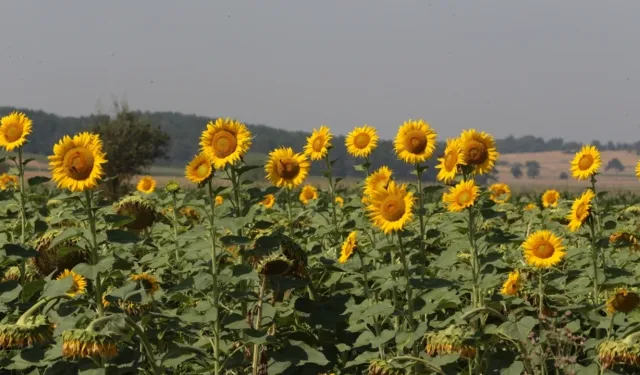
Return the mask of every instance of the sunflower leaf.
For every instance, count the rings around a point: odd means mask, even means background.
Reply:
[[[45,183],[49,182],[51,179],[52,178],[41,176],[36,176],[28,179],[28,185],[31,187],[39,185]]]

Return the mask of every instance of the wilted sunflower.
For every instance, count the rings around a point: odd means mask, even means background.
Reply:
[[[622,340],[607,339],[602,341],[598,348],[599,362],[603,368],[610,368],[616,365],[638,367],[640,366],[640,345]]]
[[[574,178],[581,180],[585,180],[596,174],[601,165],[601,160],[600,153],[595,146],[585,145],[575,156],[571,163],[571,171]]]
[[[338,196],[336,197],[335,198],[335,202],[338,206],[343,207],[344,205],[344,199],[342,197]]]
[[[274,186],[293,188],[299,186],[305,179],[308,174],[310,166],[309,162],[304,154],[296,153],[290,148],[281,147],[270,152],[268,161],[265,166],[267,177]]]
[[[459,212],[469,207],[473,206],[480,190],[475,184],[473,180],[469,180],[467,181],[462,181],[449,189],[449,192],[443,194],[442,200],[447,205],[447,209],[451,212]]]
[[[490,193],[491,191],[490,199],[496,203],[500,204],[505,203],[510,199],[511,195],[511,191],[508,185],[501,183],[492,184],[489,188]]]
[[[62,353],[65,358],[87,358],[94,357],[111,358],[117,356],[117,338],[111,334],[86,330],[80,329],[71,329],[63,332],[62,336],[63,340],[63,344]]]
[[[473,331],[464,326],[456,325],[450,325],[445,329],[436,332],[432,331],[425,334],[426,346],[424,350],[432,356],[437,355],[458,354],[463,358],[472,358],[476,355],[476,350],[472,345],[471,339],[473,335]]]
[[[607,300],[606,305],[606,309],[608,314],[612,314],[616,312],[628,313],[632,311],[637,308],[640,304],[640,297],[636,292],[630,291],[625,288],[618,288],[612,296]]]
[[[413,193],[408,191],[405,184],[397,185],[394,181],[390,181],[387,188],[375,190],[370,197],[370,203],[368,207],[369,215],[374,224],[382,230],[386,234],[402,230],[413,218],[412,208],[414,204],[414,200]]]
[[[355,128],[346,136],[345,141],[346,148],[348,153],[355,157],[368,157],[377,146],[379,139],[376,129],[365,124],[364,126]]]
[[[517,294],[521,287],[521,279],[519,271],[515,270],[515,271],[509,273],[508,279],[504,283],[501,292],[501,294],[505,295],[509,295],[513,296]]]
[[[444,153],[442,157],[437,159],[440,163],[435,167],[440,170],[437,175],[437,180],[447,183],[455,179],[458,169],[458,165],[465,165],[463,147],[461,140],[458,137],[453,139],[447,139]]]
[[[275,203],[275,196],[272,194],[266,194],[263,199],[260,203],[261,204],[266,208],[272,208]]]
[[[98,181],[104,175],[103,166],[107,161],[103,148],[102,142],[97,134],[92,134],[84,132],[76,135],[72,138],[68,136],[64,136],[53,148],[53,155],[49,156],[49,168],[52,174],[52,178],[57,184],[59,188],[66,188],[74,192],[83,191],[94,188],[98,185]]]
[[[147,175],[148,176],[145,176],[141,177],[137,185],[137,190],[140,192],[148,194],[152,193],[155,189],[156,187],[156,182],[152,177]]]
[[[15,111],[0,119],[0,147],[3,147],[10,152],[17,148],[22,147],[27,141],[26,136],[30,134],[32,130],[32,121],[23,113]]]
[[[354,253],[357,249],[357,232],[352,230],[349,234],[347,238],[343,243],[341,249],[341,254],[339,259],[339,263],[344,264],[352,257]]]
[[[119,215],[133,217],[134,220],[124,225],[127,229],[135,231],[140,231],[152,226],[159,216],[154,207],[153,202],[144,198],[137,196],[129,196],[124,198],[115,204],[115,212]]]
[[[494,138],[485,132],[479,132],[473,129],[463,131],[460,138],[462,145],[464,159],[467,164],[475,167],[475,173],[482,174],[490,172],[493,168],[499,156],[496,147]]]
[[[138,274],[132,274],[130,277],[131,280],[140,282],[148,295],[151,296],[159,289],[159,284],[158,280],[155,276],[151,275],[145,272]]]
[[[216,169],[222,169],[228,164],[234,164],[243,157],[250,148],[252,143],[250,132],[245,125],[233,119],[227,118],[217,118],[215,123],[210,121],[207,125],[207,129],[203,132],[200,141],[201,150],[213,163]]]
[[[5,190],[13,188],[17,188],[19,186],[18,177],[19,176],[12,175],[5,173],[4,173],[0,175],[0,190]]]
[[[636,251],[640,250],[640,245],[636,237],[632,234],[628,232],[616,232],[611,234],[609,238],[609,242],[616,248],[625,247],[623,246],[628,246],[629,250],[636,250]]]
[[[317,190],[314,186],[310,185],[305,185],[302,189],[300,194],[299,197],[300,201],[305,205],[307,205],[311,200],[315,200],[318,198],[318,194]]]
[[[224,198],[222,196],[218,195],[216,195],[215,200],[215,205],[218,206],[223,204],[224,200]]]
[[[33,258],[32,262],[40,275],[46,276],[56,271],[53,277],[57,276],[66,269],[72,269],[79,263],[87,262],[89,258],[89,254],[83,249],[76,246],[77,242],[82,238],[80,236],[68,238],[52,247],[51,243],[58,235],[62,233],[62,229],[54,229],[46,233],[37,240],[35,247],[39,254],[38,256]]]
[[[386,189],[387,185],[391,179],[392,171],[386,166],[382,166],[371,174],[365,179],[364,186],[364,190],[363,194],[362,203],[367,204],[374,191]]]
[[[545,191],[542,196],[542,203],[543,207],[547,208],[552,207],[557,207],[560,195],[560,194],[557,190],[551,189]]]
[[[35,316],[30,316],[23,320],[22,319],[14,324],[0,324],[0,349],[19,349],[32,346],[35,343],[44,344],[52,340],[54,326],[45,315],[37,315]]]
[[[414,164],[422,163],[431,157],[436,147],[436,140],[437,134],[428,123],[421,119],[417,120],[410,120],[406,121],[400,127],[394,141],[394,148],[399,159],[407,163]]]
[[[287,274],[292,268],[293,262],[284,255],[282,254],[274,253],[260,260],[256,268],[257,272],[267,276],[281,276]]]
[[[522,245],[526,262],[530,265],[539,268],[546,268],[551,267],[559,263],[565,255],[565,247],[562,243],[562,240],[549,230],[540,230],[531,234]]]
[[[204,153],[200,153],[194,157],[186,167],[185,170],[185,174],[186,178],[192,182],[197,184],[201,183],[209,178],[212,174],[212,162]]]
[[[578,198],[573,202],[572,207],[570,214],[566,218],[570,221],[568,225],[570,231],[574,232],[578,230],[590,215],[591,202],[595,195],[591,189],[588,189]]]
[[[404,375],[405,371],[399,368],[396,368],[384,360],[376,359],[369,362],[368,370],[367,375]]]
[[[328,127],[323,125],[318,129],[314,129],[311,136],[307,138],[307,143],[304,148],[304,152],[309,158],[311,160],[315,161],[323,159],[327,154],[328,150],[331,145],[331,141],[333,137]]]
[[[76,273],[66,268],[56,279],[61,280],[68,277],[72,277],[73,281],[71,286],[69,290],[67,291],[67,295],[71,297],[85,293],[87,284],[86,280],[83,276]]]

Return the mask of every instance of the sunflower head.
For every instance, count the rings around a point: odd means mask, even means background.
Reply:
[[[447,139],[444,153],[442,157],[437,160],[440,162],[436,167],[439,171],[437,175],[437,179],[445,183],[448,183],[454,180],[458,171],[458,166],[466,164],[462,141],[459,137],[454,139]]]
[[[5,281],[14,280],[12,281],[17,281],[19,280],[21,276],[21,272],[20,267],[16,266],[13,266],[8,268],[5,272],[3,279]]]
[[[180,188],[180,186],[178,182],[174,180],[170,180],[165,186],[165,191],[170,194],[175,194],[179,192]]]
[[[513,296],[517,294],[521,287],[521,278],[518,270],[509,273],[508,278],[504,283],[500,294]]]
[[[499,156],[496,147],[494,138],[490,135],[484,132],[479,132],[473,129],[463,131],[460,138],[462,145],[463,153],[466,164],[473,168],[473,171],[478,174],[484,174],[490,172],[493,168]]]
[[[219,118],[212,122],[207,123],[207,128],[202,134],[200,141],[201,150],[212,162],[216,169],[222,169],[228,164],[233,165],[245,155],[250,148],[252,143],[251,134],[247,127],[243,124],[233,119],[227,118]]]
[[[309,158],[311,160],[315,161],[323,159],[328,153],[328,151],[331,146],[331,141],[333,137],[328,126],[323,125],[318,129],[314,129],[311,136],[307,138],[307,143],[304,148],[304,152]]]
[[[154,276],[145,272],[138,274],[132,274],[130,277],[131,280],[138,282],[140,282],[143,287],[148,295],[151,296],[159,289],[159,284],[158,279]]]
[[[357,231],[351,231],[347,238],[343,243],[341,249],[341,254],[339,259],[339,263],[343,264],[347,262],[352,256],[357,249]]]
[[[17,148],[22,147],[27,141],[26,137],[32,132],[32,121],[23,113],[15,111],[1,118],[0,121],[0,147],[3,147],[10,152]]]
[[[445,329],[435,332],[428,332],[425,336],[426,345],[425,350],[430,356],[450,354],[458,354],[463,358],[473,358],[476,353],[476,349],[474,348],[472,338],[473,334],[473,330],[469,330],[468,327],[457,325],[451,325]]]
[[[571,163],[571,171],[573,177],[579,180],[587,180],[596,174],[601,165],[601,160],[600,153],[595,146],[585,145],[575,156]]]
[[[0,190],[16,189],[19,187],[19,183],[18,176],[12,175],[5,173],[4,173],[0,175]]]
[[[335,204],[342,208],[344,205],[344,199],[342,197],[338,196],[336,196],[335,199]]]
[[[621,366],[640,367],[640,345],[634,343],[630,343],[623,340],[605,339],[598,347],[599,362],[603,368],[611,368],[617,365]]]
[[[285,275],[291,271],[293,264],[293,262],[284,255],[276,253],[268,256],[259,261],[256,268],[257,272],[267,276],[280,276]]]
[[[437,134],[428,123],[421,119],[417,120],[408,120],[401,125],[394,141],[394,148],[399,159],[407,163],[414,164],[422,163],[431,157],[436,147],[436,140]]]
[[[115,210],[118,215],[133,217],[133,221],[125,224],[126,228],[133,231],[140,231],[152,226],[159,216],[155,209],[153,204],[150,200],[137,196],[129,196],[124,198],[115,204]]]
[[[216,195],[215,200],[215,205],[218,206],[223,204],[224,200],[224,198],[222,196],[218,195]]]
[[[526,211],[530,211],[536,209],[538,207],[535,203],[531,202],[524,207],[525,212]]]
[[[302,189],[299,198],[301,202],[305,205],[307,205],[310,201],[315,200],[318,198],[318,194],[317,190],[314,186],[310,185],[305,185]]]
[[[542,196],[542,203],[543,207],[548,208],[553,207],[557,207],[560,196],[560,194],[557,190],[553,189],[550,189],[545,191]]]
[[[0,350],[13,349],[20,349],[31,346],[34,344],[44,344],[52,340],[54,326],[45,315],[37,315],[35,316],[30,316],[23,320],[19,320],[16,324],[0,324]]]
[[[63,241],[51,246],[52,241],[63,231],[60,229],[54,229],[46,233],[37,240],[35,247],[39,254],[39,256],[33,258],[33,263],[39,274],[45,276],[50,274],[55,271],[52,277],[56,277],[66,269],[72,269],[78,264],[87,262],[89,259],[88,253],[82,249],[75,246],[82,237],[71,237]]]
[[[636,292],[630,291],[625,288],[618,288],[611,297],[607,300],[606,305],[606,309],[609,314],[612,314],[616,312],[629,313],[637,308],[640,304],[640,297]]]
[[[393,367],[390,363],[384,360],[379,359],[375,359],[369,363],[367,375],[401,375],[405,373],[402,369]]]
[[[369,212],[369,216],[375,225],[379,228],[386,234],[403,230],[406,225],[412,221],[413,215],[412,210],[414,203],[414,198],[413,193],[408,191],[406,185],[397,185],[394,181],[390,181],[387,188],[374,191],[370,198],[370,203],[367,209]]]
[[[578,230],[582,225],[589,217],[591,212],[591,202],[595,195],[591,189],[588,189],[578,198],[573,202],[572,206],[571,211],[567,217],[566,217],[569,221],[568,227],[570,231],[574,232]]]
[[[474,205],[479,193],[479,189],[475,184],[473,180],[466,181],[462,181],[449,189],[449,192],[444,193],[442,198],[443,202],[447,205],[447,209],[451,212],[459,212]]]
[[[266,194],[263,199],[260,203],[262,205],[266,208],[272,208],[275,203],[275,196],[272,194]]]
[[[563,246],[561,238],[557,237],[554,233],[548,230],[540,230],[531,234],[522,245],[526,262],[530,265],[539,268],[549,268],[559,263],[565,255],[565,246]]]
[[[367,204],[374,191],[386,189],[388,184],[391,180],[392,172],[387,166],[382,166],[371,174],[365,179],[364,186],[364,190],[363,194],[362,203]]]
[[[308,258],[306,252],[293,240],[290,237],[282,235],[280,239],[280,248],[283,255],[292,262],[293,275],[300,278],[304,277],[306,273],[306,269],[308,262]]]
[[[87,132],[76,134],[73,138],[65,136],[53,147],[53,155],[49,156],[49,168],[52,174],[52,178],[57,184],[59,188],[65,188],[74,192],[83,191],[94,188],[98,185],[98,181],[104,176],[103,164],[107,163],[106,155],[103,151],[103,147],[102,142],[97,134],[91,134]]]
[[[310,163],[304,154],[296,153],[290,148],[281,147],[270,152],[269,159],[265,165],[266,177],[274,185],[278,187],[287,187],[291,189],[300,185],[305,179],[309,173]]]
[[[348,153],[355,157],[368,157],[377,146],[379,139],[376,129],[367,125],[355,128],[345,137],[345,145]]]
[[[188,207],[188,206],[180,209],[180,213],[189,220],[195,222],[196,222],[200,221],[201,217],[200,213],[195,209],[192,207]]]
[[[156,181],[152,177],[147,175],[140,178],[139,182],[138,182],[136,187],[138,191],[146,194],[150,194],[151,193],[155,190],[156,186]]]
[[[70,288],[67,292],[67,296],[74,297],[77,295],[84,294],[86,290],[87,283],[85,278],[81,275],[74,272],[68,269],[66,269],[55,279],[60,280],[70,277],[72,278],[72,284]]]
[[[636,165],[635,170],[635,174],[638,179],[640,179],[640,160],[639,160]]]
[[[185,175],[188,180],[194,183],[199,184],[204,182],[213,175],[213,168],[211,159],[204,153],[200,153],[193,158],[185,168]]]
[[[489,188],[490,193],[490,199],[496,203],[501,204],[506,203],[510,199],[511,195],[511,191],[508,185],[501,183],[492,184]]]
[[[62,355],[66,358],[74,359],[79,358],[92,358],[101,357],[106,359],[111,358],[116,356],[118,351],[117,346],[117,337],[111,334],[81,329],[72,329],[64,331],[62,335],[63,343]]]

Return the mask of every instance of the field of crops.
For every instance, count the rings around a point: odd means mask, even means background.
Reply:
[[[6,374],[359,374],[382,375],[421,374],[632,374],[640,372],[639,253],[640,202],[632,195],[609,195],[598,189],[599,150],[586,145],[565,169],[585,187],[578,195],[549,190],[542,194],[513,196],[507,184],[477,185],[474,177],[490,172],[499,158],[492,135],[471,129],[448,141],[444,155],[434,155],[436,132],[423,120],[408,120],[399,128],[395,143],[396,157],[416,167],[415,183],[400,183],[389,168],[372,169],[368,161],[379,140],[374,127],[356,127],[343,144],[332,144],[333,136],[326,126],[314,130],[304,150],[274,149],[265,165],[248,165],[242,157],[251,150],[252,136],[243,124],[228,118],[203,125],[201,152],[184,168],[190,187],[171,181],[159,187],[152,175],[138,180],[137,191],[114,202],[107,201],[100,188],[108,159],[98,135],[86,133],[66,136],[53,146],[48,160],[51,177],[24,177],[29,160],[23,160],[22,147],[39,127],[22,114],[13,113],[1,118],[0,142],[14,168],[0,177],[0,369]],[[360,161],[361,182],[348,187],[332,175],[331,147],[344,147]],[[310,163],[325,164],[326,190],[307,184]],[[438,184],[422,182],[423,162],[438,157]],[[264,170],[265,181],[247,180],[247,171]]]

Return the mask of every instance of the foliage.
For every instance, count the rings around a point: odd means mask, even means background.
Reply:
[[[605,172],[606,171],[613,169],[618,172],[620,172],[624,171],[625,167],[624,166],[618,158],[612,158],[607,164],[605,168]]]
[[[527,177],[530,178],[535,178],[539,176],[540,174],[540,164],[536,161],[527,161],[525,164]]]
[[[513,176],[518,179],[522,177],[523,175],[522,169],[522,165],[519,163],[513,164],[510,170]]]

